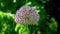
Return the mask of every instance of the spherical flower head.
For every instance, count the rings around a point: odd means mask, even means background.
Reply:
[[[39,18],[38,12],[35,12],[37,11],[33,8],[29,6],[24,6],[22,7],[18,10],[17,11],[15,17],[15,19],[16,23],[23,24],[34,24],[38,22]]]

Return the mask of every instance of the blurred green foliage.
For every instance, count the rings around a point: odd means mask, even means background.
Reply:
[[[56,34],[57,30],[57,22],[56,22],[54,17],[53,16],[50,20],[50,22],[48,21],[49,19],[49,15],[44,8],[44,4],[42,4],[47,2],[47,0],[43,0],[40,2],[39,3],[40,0],[36,1],[38,0],[0,0],[0,34],[32,34],[33,32],[36,33],[39,31],[42,33],[40,34]],[[26,26],[28,25],[17,24],[15,23],[14,18],[16,11],[22,6],[24,6],[27,5],[31,6],[36,9],[37,9],[37,11],[39,14],[40,15],[40,19],[38,23],[37,24],[39,25],[30,25]]]

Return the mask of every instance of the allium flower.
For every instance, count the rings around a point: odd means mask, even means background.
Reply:
[[[35,9],[29,6],[24,6],[22,7],[18,10],[17,11],[15,17],[15,19],[16,23],[25,24],[34,24],[39,20],[39,16]]]

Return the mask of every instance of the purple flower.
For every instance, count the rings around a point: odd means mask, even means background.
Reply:
[[[15,19],[16,23],[25,24],[34,24],[38,22],[39,18],[38,12],[35,12],[37,11],[33,8],[29,6],[24,6],[22,7],[18,10],[17,11],[15,17]]]

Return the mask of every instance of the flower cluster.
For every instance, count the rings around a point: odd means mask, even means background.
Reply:
[[[39,19],[38,11],[37,13],[36,10],[33,8],[29,6],[24,6],[22,7],[18,10],[17,11],[15,17],[15,19],[16,23],[25,24],[35,24]]]

